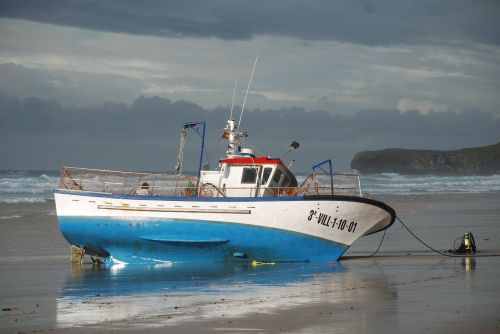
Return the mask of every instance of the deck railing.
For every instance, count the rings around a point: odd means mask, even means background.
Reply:
[[[310,195],[333,195],[356,196],[362,196],[360,185],[359,175],[356,173],[333,173],[333,186],[331,182],[330,174],[326,173],[311,173],[303,182],[300,187],[304,189],[304,192]]]
[[[71,167],[62,167],[59,188],[63,189],[121,195],[170,196],[193,197],[263,197],[274,196],[278,197],[308,195],[334,195],[361,196],[359,185],[359,178],[357,174],[334,174],[334,183],[332,188],[329,174],[313,173],[308,176],[300,186],[294,187],[218,187],[212,184],[201,185],[197,188],[197,178],[193,176],[180,175],[164,173],[150,173],[130,172]]]
[[[190,176],[161,173],[149,173],[129,172],[83,168],[71,167],[62,167],[61,176],[58,188],[65,189],[114,194],[129,195],[133,195],[137,194],[159,196],[196,196],[197,192],[196,186],[197,180],[195,176]]]

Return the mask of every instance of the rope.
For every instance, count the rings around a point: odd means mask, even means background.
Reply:
[[[182,168],[184,152],[184,149],[186,141],[186,130],[184,129],[182,129],[180,133],[180,143],[178,156],[176,162],[175,169],[177,174],[178,172],[179,176],[182,172]]]
[[[371,257],[378,253],[379,249],[380,249],[385,237],[387,231],[387,227],[385,230],[384,228],[384,232],[381,240],[378,247],[377,248],[373,253],[365,257]]]
[[[439,251],[435,249],[426,243],[412,232],[403,222],[398,216],[396,218],[407,231],[417,240],[425,246],[436,253],[444,256],[451,257],[469,257],[473,254],[464,255],[456,254],[447,254]],[[500,254],[484,254],[478,255],[474,254],[475,257],[495,257],[500,256]]]
[[[211,161],[208,151],[208,145],[205,145],[204,151],[205,155],[206,162],[205,165],[209,169],[211,168],[211,164],[210,160]]]
[[[417,236],[405,225],[401,219],[397,216],[396,218],[407,231],[417,240],[425,246],[431,250],[441,255],[449,257],[464,257],[468,255],[452,255],[441,252],[435,249],[430,246]]]

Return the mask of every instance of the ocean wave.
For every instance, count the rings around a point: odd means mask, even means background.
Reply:
[[[404,195],[423,194],[455,194],[500,192],[500,175],[480,176],[447,176],[425,175],[403,175],[395,173],[382,173],[380,174],[366,174],[360,175],[361,186],[363,192],[375,195],[388,194]],[[307,177],[304,175],[297,176],[299,184]]]
[[[363,189],[368,192],[374,194],[434,194],[475,193],[500,192],[500,175],[482,176],[436,176],[432,175],[412,176],[385,173],[387,174],[380,174],[364,175],[361,177]]]
[[[12,215],[8,216],[0,216],[0,220],[12,219],[21,218],[23,217],[19,215],[18,215]]]
[[[0,177],[0,193],[42,193],[57,186],[59,179],[58,177],[50,177],[46,175],[41,175],[37,177],[25,177],[23,178],[19,177],[15,178],[9,177]]]
[[[52,197],[52,191],[57,185],[59,180],[58,171],[0,171],[0,203],[32,203],[45,202],[47,198]]]
[[[48,200],[46,198],[38,197],[19,197],[15,198],[0,198],[0,203],[16,204],[23,203],[40,203],[45,202]]]

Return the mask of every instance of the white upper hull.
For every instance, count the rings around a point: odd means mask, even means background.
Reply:
[[[362,236],[388,228],[394,221],[395,217],[394,211],[383,203],[365,198],[341,196],[319,196],[259,198],[186,198],[139,196],[124,196],[97,194],[78,191],[56,190],[55,199],[58,217],[103,217],[136,220],[153,219],[206,221],[248,225],[281,230],[315,237],[348,246]]]

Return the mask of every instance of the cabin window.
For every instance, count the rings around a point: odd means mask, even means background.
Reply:
[[[290,186],[290,179],[286,174],[281,185],[281,187],[285,187],[285,188]]]
[[[257,177],[257,169],[253,168],[244,168],[243,171],[241,182],[243,184],[255,184]]]
[[[274,175],[272,180],[274,184],[278,185],[282,175],[283,174],[281,170],[277,169]]]
[[[268,167],[264,168],[262,176],[261,184],[264,185],[266,184],[269,178],[272,171],[272,169],[271,167]]]

